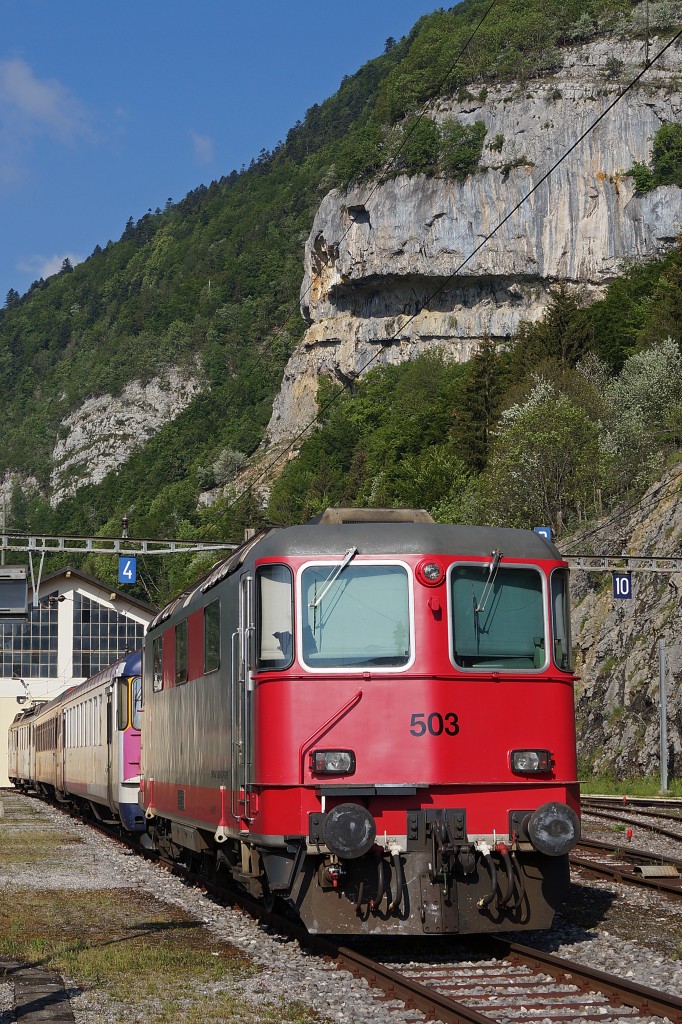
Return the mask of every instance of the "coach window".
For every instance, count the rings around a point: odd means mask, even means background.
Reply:
[[[219,600],[215,600],[204,608],[204,674],[215,671],[220,667],[220,605]]]
[[[570,610],[568,592],[568,571],[563,569],[553,571],[551,578],[552,610],[553,640],[553,655],[554,661],[558,668],[571,673],[573,669],[572,658],[572,648],[570,624]]]
[[[128,680],[124,678],[117,679],[117,729],[122,732],[127,728],[129,715],[128,698]]]
[[[163,672],[162,649],[162,634],[159,634],[153,638],[152,645],[152,685],[153,691],[160,691],[163,687]]]
[[[406,666],[411,660],[411,620],[408,575],[406,568],[396,564],[330,563],[305,567],[301,575],[302,659],[309,668],[398,668]]]
[[[186,683],[188,679],[188,623],[186,619],[177,624],[175,631],[175,681],[177,685]]]
[[[131,685],[132,729],[141,730],[142,712],[142,681],[140,676],[136,676],[131,681]]]
[[[545,640],[545,623],[542,575],[532,568],[501,567],[491,562],[477,565],[455,566],[451,572],[452,646],[455,665],[464,669],[522,671],[544,668],[548,661]]]
[[[293,580],[291,571],[288,566],[279,564],[260,567],[257,572],[257,610],[258,620],[257,643],[257,668],[261,670],[277,670],[289,667],[293,660]]]

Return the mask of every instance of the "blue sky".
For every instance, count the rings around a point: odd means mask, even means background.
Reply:
[[[421,16],[440,5],[432,0],[344,0],[339,5],[317,0],[201,0],[194,3],[167,0],[0,0],[0,307],[10,287],[22,293],[38,278],[57,271],[66,255],[75,263],[87,257],[96,245],[120,238],[127,219],[180,199],[192,189],[248,164],[263,148],[273,148],[310,106],[334,93],[343,77],[383,51],[387,37],[401,38]]]

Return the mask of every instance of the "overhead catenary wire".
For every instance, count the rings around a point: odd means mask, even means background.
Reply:
[[[498,222],[489,232],[428,297],[419,311],[409,315],[396,331],[381,342],[376,352],[353,374],[352,379],[340,385],[339,390],[320,407],[315,415],[263,469],[252,483],[246,488],[226,507],[225,512],[231,511],[244,497],[248,497],[278,463],[287,455],[330,408],[380,356],[382,351],[396,340],[413,321],[446,289],[462,270],[550,177],[643,77],[682,36],[681,28],[645,65],[628,84],[623,87],[604,109],[552,165],[541,176],[528,191]]]

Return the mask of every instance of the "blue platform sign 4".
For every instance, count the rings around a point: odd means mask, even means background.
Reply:
[[[125,557],[121,556],[119,560],[118,580],[119,584],[131,584],[136,582],[136,558],[132,557]]]
[[[632,587],[631,572],[622,573],[613,571],[612,575],[613,585],[613,597],[620,599],[632,599]]]
[[[547,526],[534,527],[534,531],[544,537],[546,540],[551,541],[552,539],[552,534],[551,527]]]

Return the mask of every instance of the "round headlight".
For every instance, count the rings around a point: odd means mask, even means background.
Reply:
[[[421,583],[427,586],[435,586],[441,583],[446,575],[443,566],[433,559],[426,559],[418,565],[416,572],[417,577]]]

